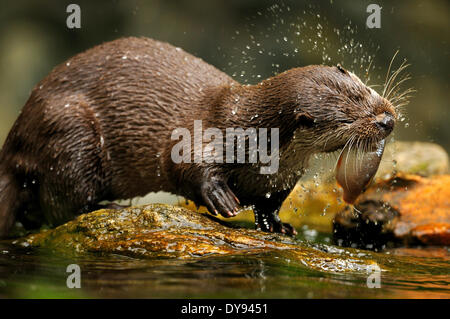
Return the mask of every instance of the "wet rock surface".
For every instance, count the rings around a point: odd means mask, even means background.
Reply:
[[[449,157],[445,150],[439,145],[427,142],[407,142],[397,141],[386,146],[385,153],[376,176],[379,178],[386,179],[392,176],[393,171],[409,174],[413,174],[423,176],[429,176],[449,173]]]
[[[375,247],[382,247],[387,244],[416,245],[450,245],[450,175],[438,175],[426,178],[417,175],[399,174],[391,179],[380,181],[373,186],[360,198],[353,211],[349,206],[336,215],[334,222],[334,241],[340,245],[370,248]]]
[[[135,258],[166,258],[175,257],[185,259],[202,257],[225,256],[246,256],[272,252],[295,263],[318,270],[342,272],[351,271],[365,271],[369,265],[374,263],[366,253],[363,259],[356,250],[343,251],[326,245],[313,245],[280,235],[272,234],[249,229],[225,226],[221,221],[187,209],[168,205],[155,204],[139,207],[132,207],[119,210],[101,210],[80,216],[74,220],[56,228],[16,240],[15,244],[21,246],[47,249],[60,254],[78,256],[91,253],[124,255]]]

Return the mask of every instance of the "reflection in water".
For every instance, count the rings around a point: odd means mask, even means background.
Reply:
[[[300,263],[295,263],[275,252],[224,257],[214,256],[186,260],[176,259],[151,259],[143,260],[115,255],[104,256],[88,255],[74,259],[63,258],[46,251],[17,248],[4,242],[0,246],[0,297],[44,298],[53,297],[84,297],[151,298],[156,297],[179,298],[193,297],[214,298],[393,298],[450,298],[449,282],[449,248],[398,248],[379,253],[370,252],[371,256],[384,270],[381,275],[381,289],[367,289],[367,274],[363,272],[349,272],[339,273],[315,270]],[[73,263],[80,265],[82,289],[67,289],[66,284],[66,266]]]

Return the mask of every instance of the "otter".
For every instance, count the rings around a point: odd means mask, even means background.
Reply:
[[[151,192],[164,191],[180,195],[208,208],[209,212],[227,217],[235,216],[241,207],[252,205],[257,229],[294,235],[297,231],[291,226],[281,221],[278,214],[281,205],[304,172],[311,154],[323,152],[334,152],[355,141],[367,148],[377,145],[391,133],[397,115],[391,103],[363,84],[357,76],[340,66],[315,65],[291,69],[254,85],[242,85],[211,65],[177,47],[151,39],[130,37],[104,43],[77,55],[56,67],[36,85],[8,135],[0,154],[0,236],[6,236],[14,221],[19,221],[28,229],[44,223],[59,225],[80,214],[104,207],[101,202],[143,196]],[[279,128],[279,167],[276,173],[261,175],[257,163],[175,163],[171,157],[171,150],[178,141],[170,137],[175,128],[192,128],[195,120],[202,120],[203,128],[213,127],[223,131],[230,127],[249,128]]]

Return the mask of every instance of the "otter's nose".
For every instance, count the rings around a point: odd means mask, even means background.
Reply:
[[[378,127],[389,133],[393,130],[395,122],[394,119],[394,117],[390,114],[386,112],[384,112],[376,116],[376,123]]]

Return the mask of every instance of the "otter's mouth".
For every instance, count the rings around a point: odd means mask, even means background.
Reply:
[[[378,142],[361,151],[361,147],[355,147],[355,145],[351,143],[347,144],[342,151],[338,160],[336,168],[336,179],[338,183],[343,189],[343,199],[350,204],[354,203],[357,198],[364,190],[366,186],[370,183],[378,169],[384,150],[385,144],[385,140],[383,139]]]

